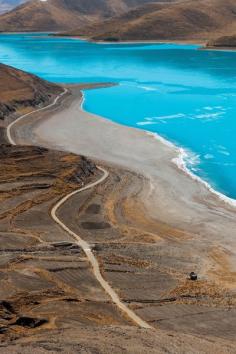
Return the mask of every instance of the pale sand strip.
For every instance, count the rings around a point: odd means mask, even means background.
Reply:
[[[142,200],[150,216],[168,224],[195,234],[197,240],[202,239],[202,251],[215,247],[220,247],[230,258],[232,271],[236,271],[236,213],[235,208],[228,206],[202,184],[192,179],[171,161],[178,157],[176,151],[170,146],[164,144],[160,141],[140,130],[119,125],[107,120],[85,112],[81,108],[81,96],[77,88],[72,88],[73,96],[67,99],[62,110],[58,110],[43,119],[36,120],[29,124],[20,124],[17,128],[17,134],[20,141],[69,151],[88,156],[95,159],[127,168],[145,176],[149,182],[142,194]]]

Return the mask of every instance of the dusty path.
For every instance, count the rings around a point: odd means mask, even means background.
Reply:
[[[56,104],[61,97],[65,95],[68,91],[67,89],[64,89],[64,91],[54,99],[54,101],[48,105],[39,109],[32,111],[19,117],[7,126],[6,131],[7,138],[10,144],[13,145],[17,145],[13,138],[12,137],[11,133],[12,127],[20,121],[28,116],[32,116],[31,115],[36,113],[37,112],[43,111],[52,107]]]
[[[98,169],[103,172],[103,176],[98,180],[69,194],[60,200],[53,208],[51,212],[51,215],[55,222],[58,224],[75,239],[77,244],[82,248],[92,266],[94,275],[107,294],[110,296],[114,304],[124,313],[135,323],[140,327],[149,329],[152,328],[148,323],[144,321],[125,305],[121,301],[119,297],[109,284],[103,277],[100,270],[98,262],[91,249],[91,246],[87,242],[80,238],[80,236],[71,230],[57,217],[57,213],[58,209],[72,197],[77,194],[84,191],[92,188],[103,182],[109,175],[108,171],[102,168],[97,166]]]
[[[139,317],[121,301],[118,295],[112,288],[109,284],[103,277],[100,270],[99,264],[91,249],[91,246],[78,235],[71,230],[57,217],[57,213],[58,209],[72,197],[77,194],[81,192],[92,188],[102,183],[109,175],[108,171],[101,167],[97,167],[104,175],[98,180],[89,184],[86,186],[72,192],[64,197],[53,207],[51,211],[51,215],[54,221],[59,225],[76,240],[77,245],[82,248],[88,259],[92,267],[94,275],[102,287],[105,291],[111,298],[114,304],[124,313],[137,325],[142,328],[151,329],[152,327],[148,323],[144,321]],[[53,102],[49,105],[26,114],[21,116],[14,121],[10,124],[8,126],[6,131],[9,142],[13,145],[18,145],[14,139],[11,134],[12,127],[20,121],[26,117],[31,115],[37,112],[45,110],[50,108],[54,106],[62,96],[66,94],[69,90],[65,89],[60,95],[55,98]]]

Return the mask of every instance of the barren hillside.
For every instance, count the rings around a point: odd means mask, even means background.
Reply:
[[[0,31],[62,31],[77,28],[99,20],[113,16],[119,15],[134,7],[150,2],[150,0],[91,0],[87,1],[81,0],[50,0],[44,1],[36,0],[32,0],[14,9],[10,12],[5,14],[0,17]],[[153,0],[154,3],[159,0]]]
[[[223,35],[229,31],[231,27],[236,21],[236,2],[233,0],[190,0],[174,3],[149,4],[128,13],[99,24],[93,25],[70,32],[69,34],[89,37],[95,40],[198,40],[205,41]]]
[[[42,80],[35,76],[2,64],[0,64],[0,119],[3,119],[10,114],[15,112],[16,110],[20,110],[27,109],[27,107],[33,107],[49,102],[52,96],[59,93],[63,90],[60,87]]]

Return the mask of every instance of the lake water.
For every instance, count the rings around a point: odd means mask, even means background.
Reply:
[[[236,199],[236,52],[203,51],[194,45],[156,44],[95,44],[68,38],[55,38],[42,34],[20,34],[14,35],[0,34],[0,62],[5,63],[38,75],[43,78],[56,82],[74,83],[79,82],[114,82],[120,84],[116,87],[86,91],[84,108],[89,111],[101,115],[119,123],[157,133],[176,144],[185,148],[188,152],[188,167],[196,174],[211,184],[214,188],[228,196]]]

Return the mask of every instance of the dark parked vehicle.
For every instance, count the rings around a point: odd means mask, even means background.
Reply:
[[[189,275],[190,280],[195,281],[199,278],[198,277],[196,273],[195,272],[191,272]]]

